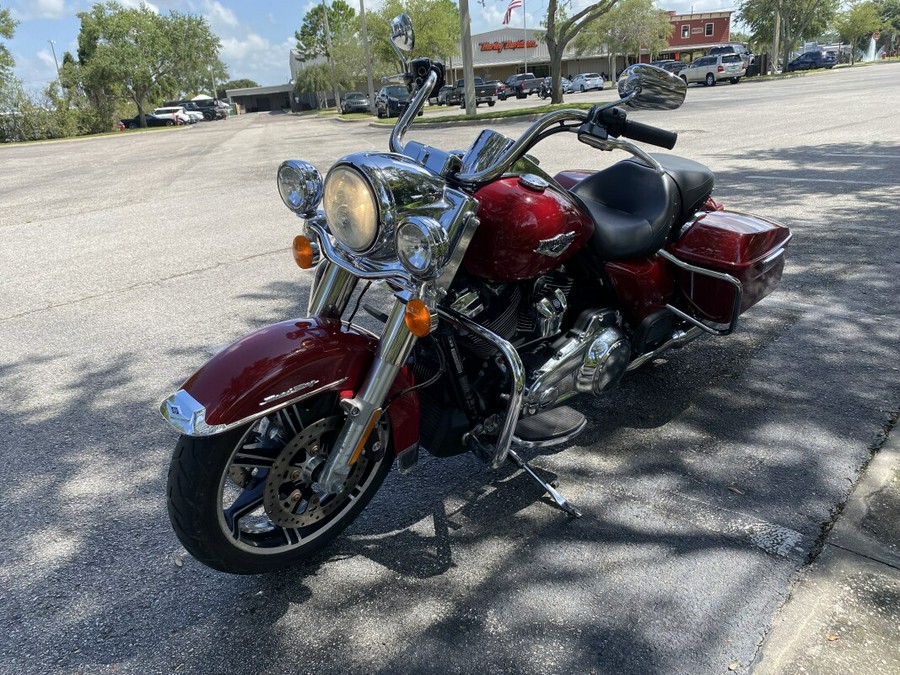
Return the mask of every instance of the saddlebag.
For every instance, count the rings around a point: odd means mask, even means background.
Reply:
[[[782,276],[785,250],[792,235],[788,228],[776,222],[756,216],[726,211],[716,211],[702,215],[686,228],[679,237],[667,247],[668,252],[684,265],[677,265],[677,282],[681,295],[688,306],[687,312],[695,317],[719,324],[733,324],[738,316],[775,290]],[[740,282],[740,293],[732,281],[721,275],[728,275]]]

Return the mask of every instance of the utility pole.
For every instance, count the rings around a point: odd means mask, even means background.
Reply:
[[[340,98],[335,67],[332,52],[332,45],[331,41],[330,30],[327,13],[327,6],[324,0],[322,0],[326,46],[328,53],[328,60],[332,75],[332,81],[334,97],[336,107],[340,110]],[[327,107],[327,99],[326,104]]]
[[[372,67],[372,60],[370,54],[370,50],[367,33],[367,24],[365,11],[364,0],[360,0],[360,10],[365,59],[366,61],[367,81],[369,102],[372,110],[375,111],[375,98],[374,83]]]
[[[57,58],[55,51],[55,41],[51,39],[47,41],[50,45],[56,68],[57,74],[57,80],[60,91],[62,94],[62,88],[60,70],[59,64]]]
[[[469,7],[468,0],[460,0],[459,4],[460,10],[460,19],[462,42],[463,73],[465,88],[464,94],[465,98],[465,107],[467,116],[474,116],[476,113],[475,96],[474,75]]]

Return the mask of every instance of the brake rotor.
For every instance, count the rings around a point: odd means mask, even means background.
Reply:
[[[360,456],[338,494],[323,493],[314,479],[316,469],[325,464],[328,455],[320,442],[324,435],[340,429],[344,422],[343,416],[337,415],[319,420],[302,429],[284,448],[276,458],[269,472],[264,489],[264,506],[266,514],[273,524],[287,528],[298,528],[308,526],[324,518],[344,504],[347,493],[357,485],[369,462],[365,455]]]

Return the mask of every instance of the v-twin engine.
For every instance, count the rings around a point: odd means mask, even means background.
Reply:
[[[631,350],[629,342],[619,326],[618,314],[614,309],[584,311],[572,329],[553,344],[553,355],[534,371],[525,395],[524,414],[531,415],[553,406],[579,393],[588,393],[599,395],[614,386],[625,372],[630,361]]]

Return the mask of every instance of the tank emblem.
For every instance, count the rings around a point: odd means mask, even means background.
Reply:
[[[540,241],[534,252],[549,257],[556,258],[563,254],[573,242],[576,238],[576,234],[573,230],[558,235],[551,238]]]

